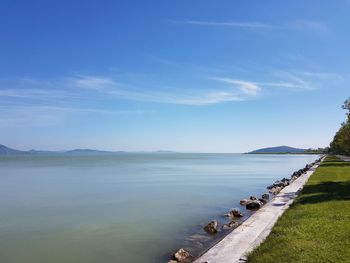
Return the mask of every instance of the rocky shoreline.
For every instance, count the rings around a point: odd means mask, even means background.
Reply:
[[[321,163],[322,157],[307,165],[303,168],[296,171],[288,178],[283,178],[266,187],[268,191],[260,196],[262,197],[250,196],[249,198],[240,200],[240,205],[245,207],[245,211],[249,211],[254,212],[258,210],[262,207],[272,199],[284,188],[289,185],[302,175],[306,173],[309,169],[315,165]],[[211,221],[202,228],[208,235],[215,235],[222,230],[232,230],[236,228],[243,223],[244,212],[239,208],[235,208],[230,210],[224,215],[229,221],[221,225],[220,225],[216,219]],[[181,248],[175,252],[171,254],[168,263],[187,263],[191,262],[196,258],[189,251],[183,248]]]

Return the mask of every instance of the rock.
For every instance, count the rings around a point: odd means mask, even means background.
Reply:
[[[270,197],[268,193],[266,193],[262,195],[262,199],[270,200],[269,199]]]
[[[290,183],[291,182],[295,181],[298,177],[294,175],[291,177]]]
[[[290,179],[284,178],[280,181],[283,182],[284,186],[288,186],[290,181]]]
[[[250,196],[250,200],[256,200],[258,199],[254,196]]]
[[[288,184],[284,181],[277,181],[272,185],[275,187],[284,187]]]
[[[281,187],[275,187],[270,190],[270,191],[273,195],[277,195],[282,189]]]
[[[189,252],[182,248],[180,248],[174,255],[174,259],[178,261],[174,261],[177,262],[188,262],[192,259],[192,255]]]
[[[257,200],[252,200],[252,201],[246,204],[246,209],[252,210],[256,210],[262,207],[263,205],[263,203],[261,201]]]
[[[204,229],[205,231],[211,234],[214,234],[218,232],[217,229],[217,222],[218,221],[214,220],[212,221],[205,226]]]
[[[251,201],[247,199],[243,199],[241,200],[240,201],[240,205],[245,205],[249,202]]]
[[[178,261],[176,260],[172,260],[168,261],[168,263],[178,263]]]
[[[268,200],[263,198],[259,198],[259,201],[263,203],[264,204],[265,204],[269,201]]]
[[[238,224],[240,223],[233,221],[231,221],[231,222],[222,226],[222,229],[230,229],[235,228],[240,225]]]
[[[243,214],[237,209],[231,209],[233,210],[229,211],[229,213],[225,215],[233,218],[236,217],[243,217]]]
[[[269,191],[271,189],[275,186],[272,185],[270,185],[266,187]]]

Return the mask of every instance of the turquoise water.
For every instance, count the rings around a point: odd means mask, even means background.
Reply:
[[[38,263],[87,263],[94,262],[109,263],[148,262],[152,263],[165,262],[170,252],[186,245],[196,254],[217,237],[208,237],[201,229],[204,224],[215,217],[222,220],[222,216],[230,207],[239,207],[239,199],[264,193],[267,185],[275,180],[289,176],[293,171],[318,158],[310,155],[253,155],[231,154],[123,153],[110,156],[10,156],[0,158],[0,262],[5,263],[33,262]]]

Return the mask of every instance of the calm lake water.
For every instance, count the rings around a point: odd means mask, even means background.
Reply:
[[[32,263],[92,263],[166,262],[170,252],[184,246],[192,249],[195,253],[203,249],[203,243],[214,242],[215,237],[208,237],[201,229],[204,224],[213,218],[224,220],[222,216],[229,208],[239,207],[239,199],[264,193],[267,185],[278,179],[289,176],[293,171],[316,159],[317,155],[255,155],[227,154],[131,153],[123,153],[107,156],[16,156],[0,157],[0,263]]]

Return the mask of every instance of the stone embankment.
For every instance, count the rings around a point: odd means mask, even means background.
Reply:
[[[275,182],[267,187],[268,193],[262,194],[260,198],[251,195],[249,198],[240,200],[240,205],[245,207],[246,210],[257,211],[244,222],[238,221],[244,215],[240,209],[231,209],[225,216],[229,219],[228,223],[219,226],[217,220],[210,221],[203,229],[210,235],[215,235],[221,229],[235,229],[225,237],[218,243],[193,262],[198,263],[211,263],[244,262],[246,254],[263,241],[269,233],[280,215],[287,209],[312,173],[322,160],[322,157],[314,162],[306,165],[305,167],[295,172],[288,178],[284,178]],[[181,262],[183,263],[192,262],[195,258],[186,250],[182,248],[173,254],[169,263]]]

